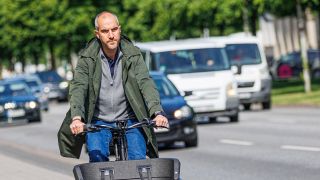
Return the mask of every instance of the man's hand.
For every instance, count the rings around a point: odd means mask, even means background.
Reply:
[[[168,120],[165,116],[161,115],[157,115],[153,120],[156,122],[156,126],[163,126],[169,128],[169,125]]]
[[[81,118],[74,117],[72,120],[72,123],[70,125],[71,132],[76,135],[77,134],[78,134],[84,131],[83,127],[84,127],[85,124],[81,121]]]

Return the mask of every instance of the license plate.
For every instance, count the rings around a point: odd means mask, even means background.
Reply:
[[[57,92],[50,92],[49,94],[49,98],[55,98],[59,96],[59,93]]]
[[[16,110],[8,110],[8,117],[20,117],[25,115],[25,111],[22,109],[18,109]]]
[[[240,99],[247,99],[251,97],[251,94],[249,93],[240,93],[239,96]]]
[[[166,128],[154,128],[154,132],[157,133],[162,133],[167,132],[170,130]]]
[[[209,122],[209,117],[207,116],[196,116],[195,118],[196,122]]]

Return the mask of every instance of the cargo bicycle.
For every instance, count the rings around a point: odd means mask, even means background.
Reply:
[[[101,125],[87,124],[84,127],[84,133],[89,132],[93,132],[98,131],[104,129],[109,129],[112,134],[112,141],[113,149],[115,157],[115,161],[100,162],[88,163],[81,164],[74,166],[73,172],[76,180],[118,180],[122,179],[153,180],[180,180],[180,160],[173,158],[161,158],[138,160],[128,160],[126,133],[129,129],[144,127],[150,127],[159,128],[155,124],[155,122],[149,119],[145,118],[140,122],[134,124],[130,126],[127,126],[127,121],[125,120],[116,121],[116,126]]]

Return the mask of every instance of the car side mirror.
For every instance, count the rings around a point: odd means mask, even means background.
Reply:
[[[231,71],[235,74],[241,74],[242,70],[241,69],[241,65],[237,64],[239,65],[232,65],[231,67]]]
[[[194,93],[191,91],[184,91],[184,96],[187,97],[185,96],[190,96]]]

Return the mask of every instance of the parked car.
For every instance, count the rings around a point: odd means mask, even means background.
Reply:
[[[41,114],[40,105],[37,97],[33,95],[27,84],[22,81],[18,80],[1,80],[0,83],[0,120],[1,124],[13,123],[20,122],[41,122]]]
[[[176,141],[181,141],[185,142],[186,147],[194,147],[198,145],[197,123],[194,118],[194,113],[192,108],[185,101],[183,96],[181,96],[179,92],[173,84],[163,73],[159,72],[151,72],[151,76],[155,83],[161,98],[161,103],[168,118],[170,126],[170,129],[155,129],[156,134],[158,143],[163,143],[167,146],[171,145]]]
[[[59,101],[64,101],[68,100],[68,91],[69,83],[62,78],[56,71],[51,70],[49,71],[45,71],[37,72],[36,74],[41,80],[45,87],[44,86],[44,91],[49,94],[48,95],[49,99],[55,99]]]
[[[37,97],[39,102],[40,102],[40,106],[41,110],[47,111],[49,110],[49,106],[48,93],[45,92],[45,87],[41,81],[38,76],[29,74],[22,74],[24,75],[19,75],[15,77],[12,78],[12,80],[21,80],[25,82],[31,90],[33,94]]]
[[[299,52],[292,52],[287,54],[280,57],[279,59],[274,61],[271,68],[271,73],[274,79],[285,79],[296,78],[300,77],[303,70],[302,62],[301,57],[301,53]],[[308,62],[310,73],[312,78],[319,78],[320,76],[320,50],[311,50],[311,49],[307,51],[307,54]]]

